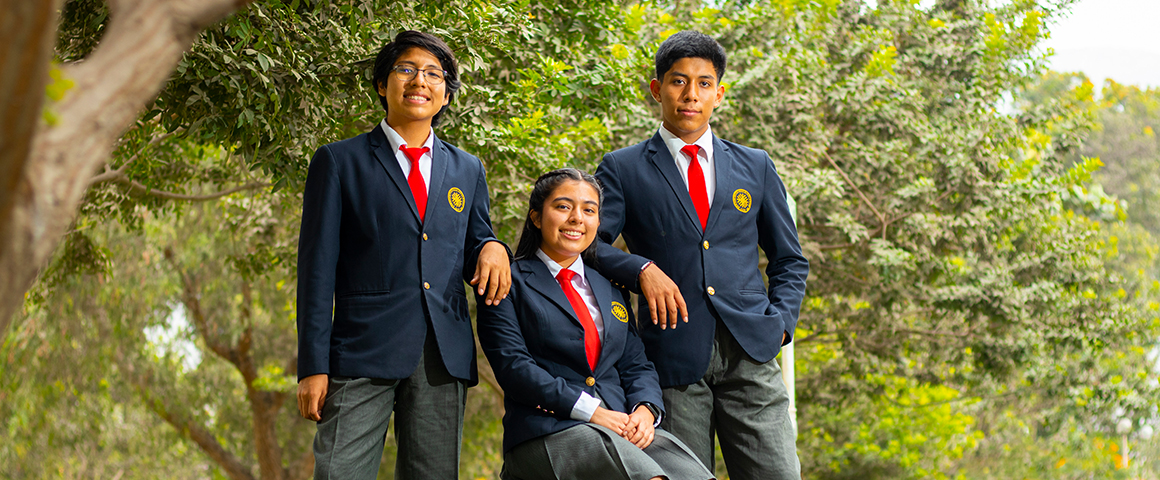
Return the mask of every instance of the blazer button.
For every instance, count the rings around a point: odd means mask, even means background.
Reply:
[[[711,296],[713,296],[715,293],[715,289],[711,286],[707,288],[707,293]]]
[[[423,233],[422,238],[425,241],[429,240],[428,239],[428,235],[425,233]]]
[[[430,284],[428,282],[424,282],[423,287],[424,285],[424,289],[430,289]]]
[[[702,244],[703,248],[703,249],[708,250],[709,248],[709,243],[707,240],[702,242],[704,243]]]
[[[587,377],[585,381],[586,385],[591,387],[592,386],[596,383],[594,378],[592,377]]]

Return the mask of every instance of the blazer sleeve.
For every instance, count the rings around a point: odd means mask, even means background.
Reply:
[[[465,237],[464,252],[466,256],[463,265],[462,277],[465,282],[470,282],[477,267],[479,255],[484,245],[489,242],[499,242],[506,250],[510,262],[512,258],[512,253],[509,247],[495,236],[490,220],[489,194],[485,170],[481,162],[479,166],[480,170],[469,214],[468,223]]]
[[[766,314],[780,316],[787,336],[783,345],[792,341],[804,295],[809,269],[808,261],[802,254],[797,232],[788,204],[786,190],[771,159],[766,155],[765,188],[758,220],[759,245],[769,260],[766,270],[769,281],[768,294],[770,306]]]
[[[630,321],[622,354],[617,362],[616,368],[620,375],[622,388],[625,393],[626,405],[631,409],[635,405],[643,403],[650,403],[664,415],[664,405],[658,376],[652,363],[647,359],[643,344],[637,333],[634,322]]]
[[[317,150],[310,163],[303,196],[303,209],[298,252],[297,318],[298,336],[298,380],[317,374],[329,374],[329,352],[332,321],[333,301],[340,242],[340,230],[342,209],[341,188],[336,164],[329,146],[324,145]]]
[[[569,419],[573,407],[581,395],[582,390],[553,375],[538,365],[530,353],[518,319],[515,304],[522,300],[525,293],[514,285],[509,295],[497,305],[489,306],[484,303],[484,297],[477,294],[478,317],[477,326],[480,343],[497,379],[505,393],[505,399],[554,412],[554,416],[561,419]]]
[[[643,266],[651,261],[641,256],[627,253],[611,245],[621,233],[625,225],[625,202],[624,193],[612,154],[606,154],[597,169],[595,175],[602,185],[604,198],[600,211],[601,223],[599,227],[596,254],[596,263],[592,266],[602,275],[620,285],[626,286],[634,293],[640,293],[639,276]]]

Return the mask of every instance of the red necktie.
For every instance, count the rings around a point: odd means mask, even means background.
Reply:
[[[411,168],[407,179],[414,198],[421,222],[424,221],[425,212],[427,201],[427,188],[419,166],[419,160],[423,154],[430,151],[429,147],[415,148],[407,148],[404,144],[399,148],[411,162]]]
[[[685,145],[680,152],[687,154],[690,158],[690,164],[688,170],[688,183],[690,196],[694,206],[698,214],[703,231],[706,226],[710,208],[707,193],[705,180],[703,171],[697,156],[699,149],[698,145]]]
[[[585,351],[590,368],[595,371],[596,366],[600,351],[600,340],[598,331],[586,305],[570,281],[576,273],[566,268],[557,273],[556,278],[564,292],[584,329]]]

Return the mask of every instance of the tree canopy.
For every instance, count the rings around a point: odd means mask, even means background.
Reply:
[[[53,475],[151,477],[164,468],[178,478],[307,478],[312,427],[284,405],[295,387],[294,277],[301,190],[310,154],[320,145],[367,131],[382,118],[368,72],[379,47],[404,28],[443,36],[459,57],[464,85],[438,135],[480,158],[488,170],[493,221],[502,240],[515,242],[531,183],[542,172],[565,165],[593,171],[603,153],[647,139],[660,124],[655,104],[645,93],[659,41],[682,29],[698,29],[718,39],[729,54],[726,101],[711,123],[717,136],[768,151],[797,204],[801,244],[812,268],[797,334],[799,453],[806,478],[1061,478],[1128,475],[1115,427],[1120,418],[1156,423],[1157,373],[1146,358],[1160,334],[1157,193],[1157,92],[1110,83],[1099,93],[1083,76],[1048,74],[1039,44],[1070,1],[887,0],[669,2],[465,0],[408,4],[375,0],[274,0],[252,4],[198,35],[163,88],[116,143],[107,164],[90,177],[78,213],[4,341],[0,411],[12,441],[0,446],[4,471],[19,479]],[[471,391],[462,478],[495,478],[500,467],[499,392],[480,357],[485,385]],[[65,67],[98,51],[116,13],[97,0],[68,0],[61,10],[55,57]],[[68,69],[51,67],[47,95],[87,95],[69,87]]]

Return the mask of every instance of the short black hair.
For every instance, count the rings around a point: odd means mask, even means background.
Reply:
[[[657,79],[663,79],[665,73],[669,71],[676,62],[683,58],[700,58],[710,61],[713,65],[717,74],[717,81],[720,82],[726,70],[727,58],[724,48],[713,38],[700,32],[685,30],[672,35],[661,44],[655,56],[655,73]]]
[[[393,41],[383,46],[376,58],[374,66],[372,82],[373,89],[377,93],[379,85],[386,83],[399,56],[412,48],[420,48],[429,52],[440,62],[442,69],[446,72],[444,84],[446,92],[450,99],[454,99],[455,92],[460,88],[461,83],[458,77],[457,64],[454,54],[445,42],[436,36],[426,33],[408,30],[397,34]],[[432,126],[437,126],[444,112],[448,109],[449,104],[443,107],[432,119]],[[378,95],[385,112],[388,110],[388,104],[385,97]]]

